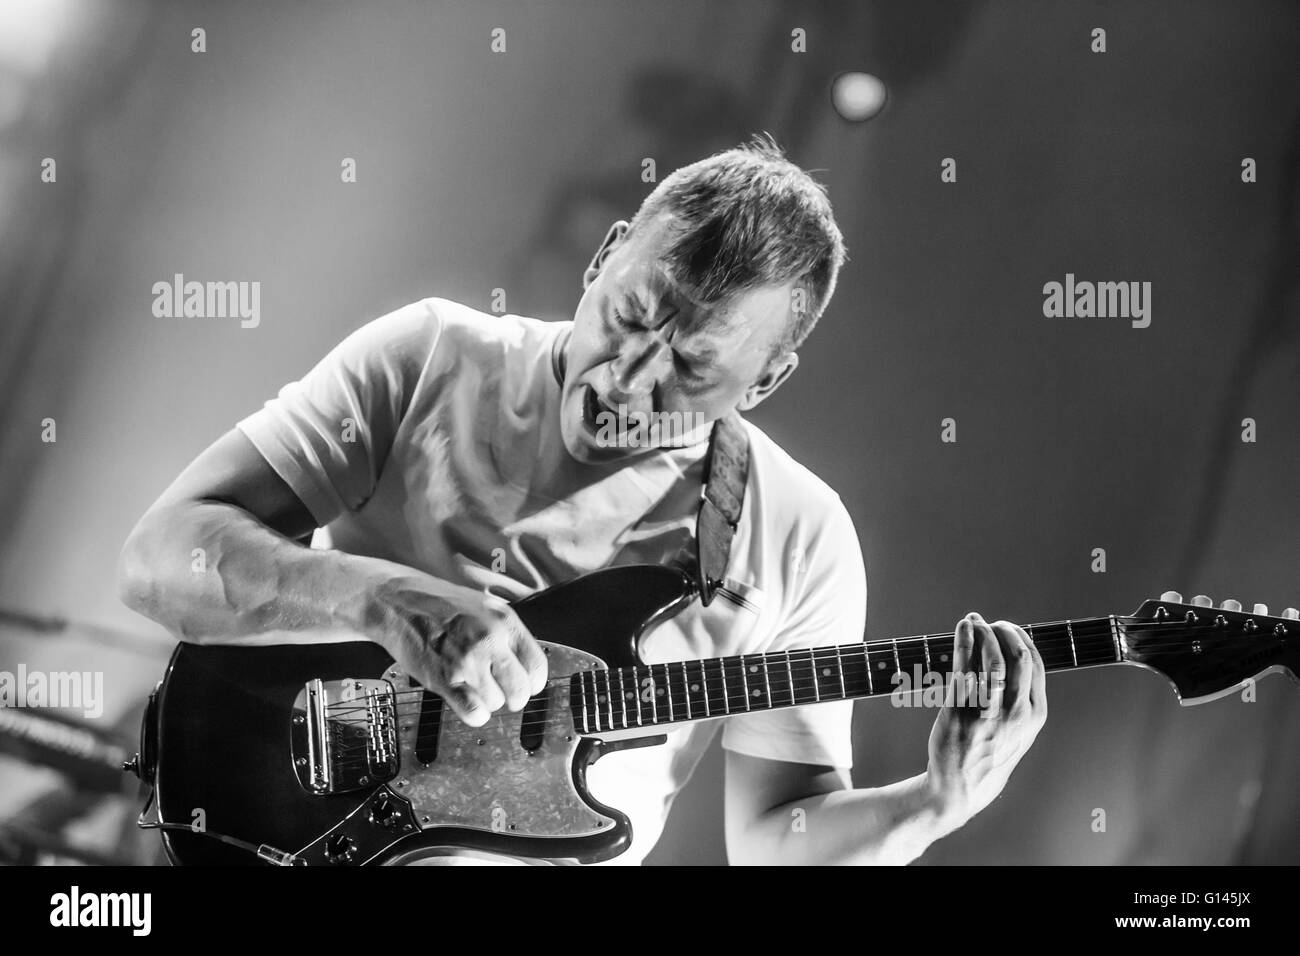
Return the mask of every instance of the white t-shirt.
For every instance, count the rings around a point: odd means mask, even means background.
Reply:
[[[484,314],[448,300],[430,298],[399,309],[353,332],[308,374],[237,425],[308,508],[321,527],[312,545],[382,558],[512,600],[608,565],[669,562],[693,540],[707,441],[637,457],[618,470],[578,463],[563,449],[559,411],[563,348],[573,323]],[[646,634],[641,655],[649,664],[844,643],[862,639],[867,589],[860,547],[850,516],[834,492],[747,421],[751,462],[742,513],[727,571],[728,587],[744,599],[717,597],[707,609],[697,602]],[[709,720],[671,732],[666,745],[612,753],[589,768],[588,783],[593,796],[630,816],[635,839],[618,863],[638,864],[658,840],[672,800],[688,778],[721,722],[723,748],[770,759],[850,768],[851,702],[833,702]]]

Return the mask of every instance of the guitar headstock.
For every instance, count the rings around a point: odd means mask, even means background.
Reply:
[[[1198,703],[1224,696],[1267,673],[1282,672],[1300,684],[1300,620],[1161,600],[1148,600],[1130,617],[1117,619],[1120,624],[1125,660],[1159,671],[1173,683],[1182,704]]]

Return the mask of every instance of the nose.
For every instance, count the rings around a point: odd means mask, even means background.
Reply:
[[[627,342],[611,365],[611,386],[621,394],[611,397],[619,400],[651,393],[658,381],[658,374],[662,370],[664,357],[669,353],[664,344],[650,337],[640,337]]]

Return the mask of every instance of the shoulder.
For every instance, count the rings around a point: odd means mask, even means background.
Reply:
[[[514,314],[501,315],[485,313],[449,299],[431,296],[403,306],[375,319],[353,333],[353,337],[361,337],[403,352],[428,353],[437,349],[494,350],[526,348],[530,343],[554,336],[565,323],[548,322]]]
[[[748,535],[748,552],[754,576],[774,605],[774,641],[770,649],[839,643],[859,638],[865,625],[866,573],[861,544],[852,518],[837,492],[808,468],[795,460],[760,429],[747,422],[750,439],[751,470],[742,522]]]
[[[444,345],[462,350],[496,353],[530,350],[532,346],[551,339],[568,323],[547,321],[515,314],[499,314],[485,313],[449,299],[435,297],[422,300],[410,307],[422,317],[422,322],[429,328],[435,329]]]
[[[363,325],[345,340],[343,350],[372,366],[378,364],[410,386],[421,380],[445,380],[447,376],[458,376],[469,368],[510,370],[518,363],[526,364],[549,352],[557,337],[571,322],[549,322],[513,314],[500,315],[485,313],[449,299],[432,296],[403,306]]]
[[[750,449],[750,491],[763,513],[764,522],[772,531],[797,533],[797,537],[806,538],[824,530],[853,531],[851,519],[837,492],[811,470],[796,460],[762,430],[748,420],[744,422]]]

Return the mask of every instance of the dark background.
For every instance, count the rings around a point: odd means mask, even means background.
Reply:
[[[118,650],[101,628],[162,637],[116,601],[113,565],[126,532],[162,488],[197,452],[366,320],[426,295],[449,297],[486,311],[499,287],[512,313],[567,318],[580,296],[580,272],[612,220],[630,215],[651,186],[640,180],[642,158],[655,158],[659,176],[766,128],[827,184],[851,253],[836,297],[792,381],[752,418],[840,492],[856,521],[868,567],[870,637],[944,630],[966,611],[1026,622],[1128,611],[1167,588],[1283,607],[1300,602],[1297,300],[1300,5],[1262,2],[1102,3],[793,2],[169,3],[13,1],[0,18],[0,600],[0,668],[106,670],[105,732],[129,743],[135,708],[161,671],[165,642]],[[1049,724],[994,806],[922,857],[926,863],[1294,863],[1300,855],[1299,693],[1282,678],[1263,681],[1253,704],[1235,697],[1183,710],[1162,678],[1133,667],[1052,677]],[[134,792],[101,802],[53,771],[0,755],[0,818],[69,806],[40,824],[81,846],[134,854],[120,835]],[[855,781],[872,786],[922,771],[932,713],[858,704]],[[652,863],[721,863],[721,759],[715,747],[679,801]],[[179,272],[192,279],[262,282],[262,324],[153,318],[151,285]],[[1152,282],[1152,323],[1043,317],[1043,283],[1077,278]],[[890,87],[889,107],[870,123],[846,123],[831,109],[830,82],[842,70],[868,70]],[[12,613],[73,620],[39,634]],[[342,157],[357,159],[358,183],[340,183]],[[39,180],[45,156],[58,159],[58,183]],[[957,444],[939,442],[944,417],[957,419]],[[958,182],[940,182],[942,158],[958,160]],[[207,29],[207,53],[190,52],[193,27]],[[1258,183],[1241,182],[1242,158],[1257,160]],[[1257,420],[1258,442],[1240,441],[1242,418]],[[492,28],[506,29],[507,53],[489,50]],[[1091,53],[1093,27],[1107,30],[1107,52]],[[807,53],[790,51],[793,28],[807,30]],[[57,443],[39,440],[45,417],[57,420]],[[1091,572],[1093,548],[1106,549],[1107,573]]]

